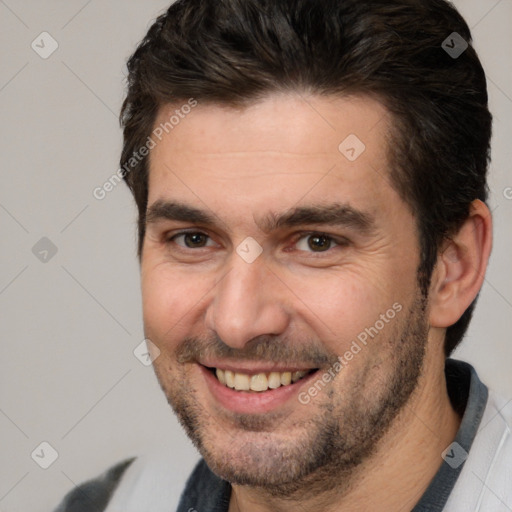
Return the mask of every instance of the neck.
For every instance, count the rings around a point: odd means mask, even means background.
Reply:
[[[424,370],[417,388],[406,405],[395,419],[391,427],[381,440],[373,455],[347,475],[333,475],[334,480],[344,481],[344,485],[327,492],[304,499],[303,493],[300,499],[300,511],[315,512],[320,509],[329,512],[348,510],[356,512],[366,512],[386,510],[411,510],[421,497],[443,462],[441,454],[454,439],[459,428],[461,419],[453,409],[448,396],[444,368],[444,358],[440,355],[436,361],[426,358]],[[260,488],[233,486],[229,512],[286,512],[298,509],[293,499],[282,500],[274,498]]]

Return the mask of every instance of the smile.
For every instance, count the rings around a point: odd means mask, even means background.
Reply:
[[[219,382],[229,388],[239,391],[243,391],[264,392],[270,389],[276,389],[282,386],[287,386],[296,382],[302,379],[309,374],[317,370],[316,369],[296,371],[273,372],[252,374],[240,373],[229,370],[225,370],[218,368],[208,368],[216,377]]]

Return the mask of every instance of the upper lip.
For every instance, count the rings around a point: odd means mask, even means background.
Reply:
[[[228,361],[224,362],[219,360],[200,360],[198,364],[211,368],[217,368],[223,370],[229,370],[236,373],[255,374],[261,373],[280,372],[309,371],[315,368],[295,365],[285,365],[281,363],[269,362],[245,361]]]

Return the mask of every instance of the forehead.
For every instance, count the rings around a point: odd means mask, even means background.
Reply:
[[[367,204],[371,194],[374,202],[392,193],[387,177],[387,134],[390,123],[389,115],[382,103],[367,97],[326,97],[291,94],[276,94],[244,108],[235,108],[213,104],[198,104],[193,108],[182,111],[177,123],[180,105],[168,105],[159,111],[152,137],[156,143],[150,154],[149,205],[160,199],[171,197],[184,199],[193,204],[204,203],[210,208],[226,209],[231,205],[239,212],[250,209],[249,205],[261,212],[280,205],[287,209],[303,199],[309,202],[346,202],[347,196],[353,201],[363,201]],[[159,127],[159,139],[153,136]]]
[[[205,154],[211,151],[216,153],[241,151],[245,152],[266,150],[306,155],[323,151],[330,153],[346,135],[353,134],[373,144],[386,126],[389,115],[385,107],[375,99],[365,96],[311,96],[295,94],[273,94],[262,100],[245,107],[236,108],[223,105],[197,102],[197,106],[181,111],[188,103],[167,105],[160,108],[155,123],[155,128],[164,127],[162,138],[171,143],[171,137],[175,149]],[[157,144],[156,152],[162,146]],[[381,129],[375,130],[378,124]]]

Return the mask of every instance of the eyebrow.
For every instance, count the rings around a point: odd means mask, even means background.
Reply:
[[[359,210],[347,204],[335,203],[295,207],[278,214],[272,212],[259,219],[255,219],[257,225],[263,232],[268,233],[283,228],[289,228],[313,224],[352,228],[366,234],[371,234],[375,227],[375,219],[370,213]],[[181,221],[204,225],[213,227],[222,223],[216,216],[209,212],[186,204],[174,201],[157,200],[146,210],[146,225],[153,224],[161,220]]]
[[[172,201],[158,200],[147,209],[145,221],[147,225],[155,223],[161,220],[169,220],[189,222],[201,224],[212,225],[216,224],[215,218],[210,213],[185,204]]]
[[[371,214],[364,212],[346,204],[333,203],[335,204],[303,206],[293,208],[280,214],[270,213],[258,223],[263,232],[270,232],[276,230],[282,227],[294,227],[311,224],[327,225],[332,226],[352,228],[369,235],[375,228],[375,219]]]

